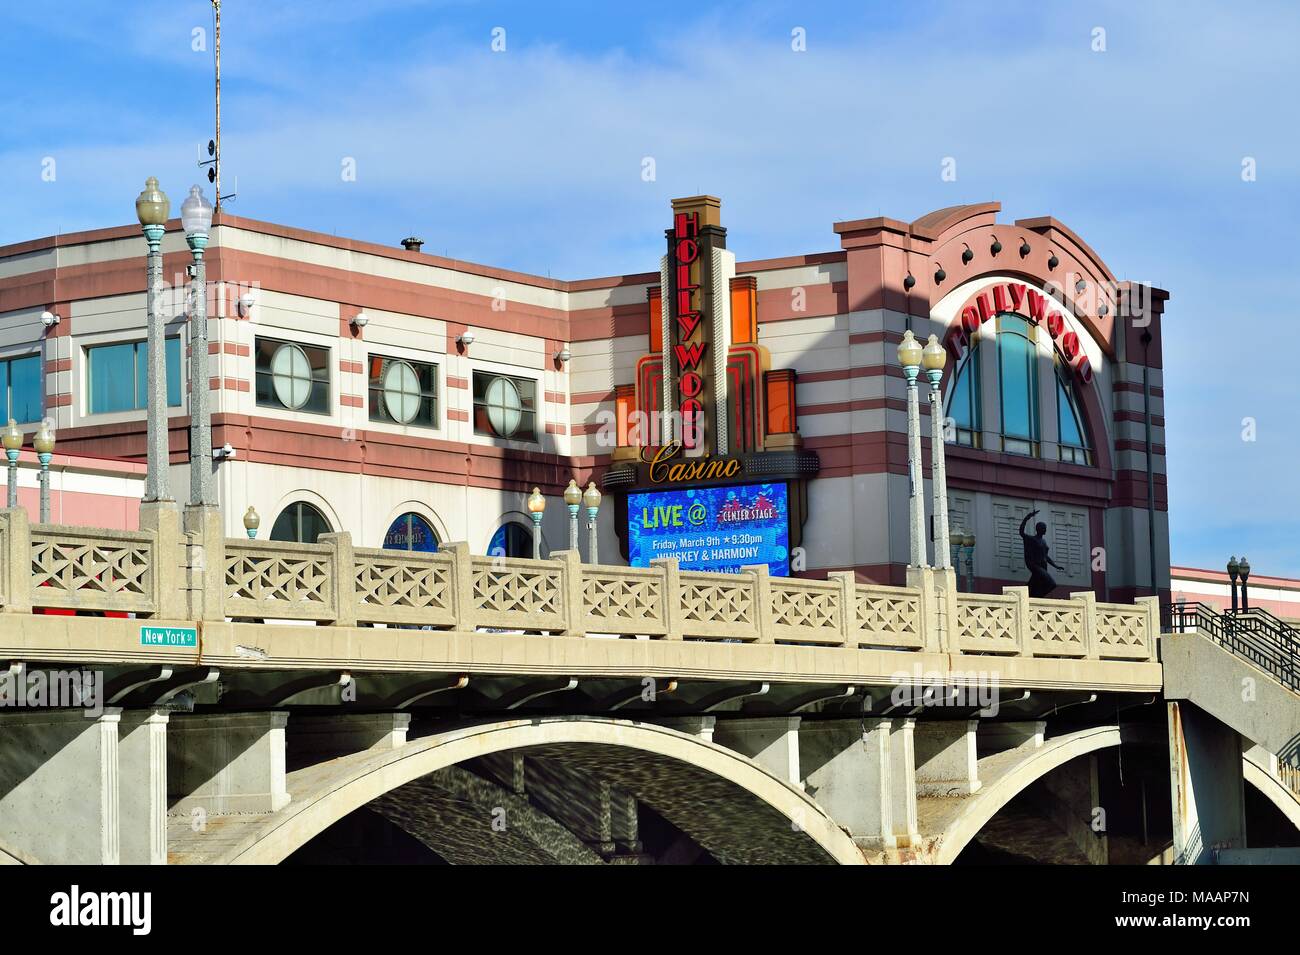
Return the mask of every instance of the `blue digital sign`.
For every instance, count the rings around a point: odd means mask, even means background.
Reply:
[[[767,564],[773,576],[789,576],[789,521],[787,484],[777,483],[629,493],[627,500],[629,565],[646,568],[655,558],[676,557],[682,569],[738,573],[742,566]]]

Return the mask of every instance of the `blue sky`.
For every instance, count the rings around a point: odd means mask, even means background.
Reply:
[[[1217,567],[1244,550],[1257,574],[1300,575],[1300,521],[1290,492],[1300,470],[1300,430],[1293,417],[1300,375],[1281,366],[1294,338],[1300,195],[1300,136],[1295,121],[1300,8],[1288,3],[1034,2],[536,4],[320,0],[309,4],[224,0],[224,180],[237,214],[386,243],[417,232],[431,252],[565,278],[648,270],[659,256],[670,197],[706,191],[723,197],[731,247],[744,259],[837,248],[832,221],[881,214],[908,220],[947,204],[998,199],[1005,219],[1050,214],[1076,229],[1120,275],[1170,289],[1165,351],[1172,536],[1174,563]],[[133,221],[132,204],[146,174],[157,174],[177,205],[197,176],[196,149],[211,136],[211,8],[207,0],[48,2],[0,7],[0,243]],[[943,157],[956,159],[957,181],[940,180]],[[655,158],[656,181],[641,179],[643,157]],[[791,30],[802,27],[807,51],[791,50]],[[192,50],[195,28],[208,30],[206,51]],[[505,28],[505,52],[490,49],[496,27]],[[1256,180],[1242,181],[1245,158],[1255,160]],[[356,162],[355,182],[339,175],[348,157]],[[41,179],[46,157],[55,159],[53,182]],[[1241,438],[1246,418],[1255,420],[1256,440]],[[1105,52],[1092,50],[1097,27],[1105,30]]]

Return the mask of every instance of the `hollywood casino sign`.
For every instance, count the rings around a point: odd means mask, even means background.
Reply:
[[[676,213],[674,225],[675,297],[674,305],[676,338],[674,349],[679,372],[678,386],[683,448],[692,449],[699,445],[705,410],[701,399],[704,389],[704,381],[701,374],[702,360],[708,349],[708,344],[700,333],[699,340],[693,341],[702,324],[703,314],[695,305],[694,297],[700,285],[691,283],[691,267],[699,259],[700,249],[698,240],[699,214]]]
[[[1035,325],[1045,325],[1049,335],[1079,379],[1086,384],[1092,380],[1092,371],[1089,359],[1083,350],[1077,333],[1065,329],[1065,319],[1061,312],[1051,305],[1051,297],[1023,284],[1015,283],[1001,283],[975,294],[954,322],[947,336],[948,346],[956,357],[969,345],[971,337],[984,323],[1000,313],[1013,313],[1022,315]]]

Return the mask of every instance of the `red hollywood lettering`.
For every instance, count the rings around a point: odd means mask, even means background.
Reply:
[[[707,343],[696,342],[688,345],[676,344],[674,348],[680,370],[684,370],[697,368],[707,348]]]
[[[1027,290],[1026,286],[1018,284],[1011,284],[1006,287],[1010,294],[1012,301],[1012,311],[1019,312],[1025,298]]]
[[[1046,298],[1040,293],[1033,289],[1027,289],[1026,294],[1029,310],[1029,317],[1032,322],[1036,324],[1040,323],[1044,319],[1046,312]]]

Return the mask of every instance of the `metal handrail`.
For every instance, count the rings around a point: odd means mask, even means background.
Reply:
[[[1175,603],[1167,606],[1172,632],[1183,633],[1193,630],[1203,633],[1235,655],[1269,674],[1294,692],[1300,693],[1300,639],[1294,629],[1266,611],[1225,611],[1200,603]]]

